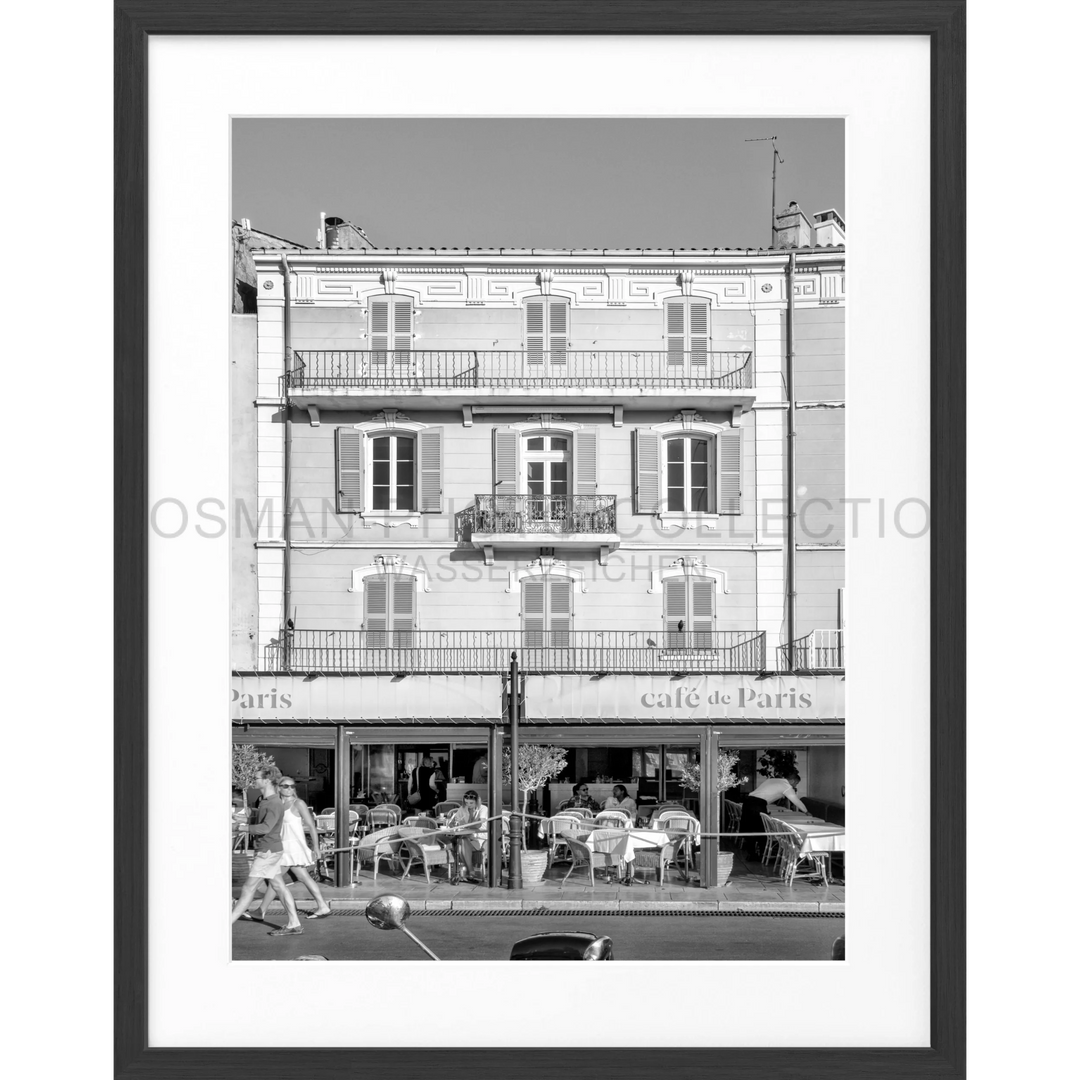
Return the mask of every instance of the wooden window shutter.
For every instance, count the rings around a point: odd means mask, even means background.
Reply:
[[[338,427],[336,432],[337,513],[361,513],[364,508],[364,484],[362,442],[363,436],[357,429],[349,427]]]
[[[367,635],[367,644],[372,647],[381,647],[385,642],[380,638],[372,639],[371,634],[383,634],[388,628],[389,611],[388,606],[388,579],[390,575],[380,575],[366,578],[364,584],[364,629]]]
[[[654,514],[658,512],[660,504],[660,462],[659,458],[660,444],[659,436],[653,431],[638,429],[634,431],[635,456],[635,513],[644,514]]]
[[[597,494],[597,430],[594,426],[583,428],[574,434],[572,443],[573,453],[573,494],[591,496]]]
[[[411,576],[398,574],[390,576],[390,615],[391,623],[390,628],[393,632],[393,646],[399,648],[412,646],[412,632],[416,627],[416,579]]]
[[[667,648],[679,647],[686,643],[685,633],[688,628],[687,611],[687,580],[684,576],[664,581],[664,628]]]
[[[707,302],[689,301],[689,322],[690,326],[689,343],[692,365],[704,365],[708,363],[709,340],[709,306]]]
[[[522,597],[522,627],[525,636],[524,645],[534,647],[541,647],[544,643],[543,633],[545,629],[545,595],[547,578],[543,577],[524,578],[521,583]]]
[[[408,362],[412,346],[412,303],[408,300],[395,300],[393,304],[394,325],[393,330],[393,345],[396,362]]]
[[[541,301],[527,301],[525,305],[526,339],[525,343],[526,347],[527,362],[531,364],[541,364],[544,360],[545,334],[545,304]]]
[[[690,626],[694,635],[693,642],[696,647],[707,648],[712,645],[712,635],[714,624],[715,581],[709,578],[695,577],[689,579],[690,595]]]
[[[495,428],[494,433],[494,494],[499,495],[517,495],[520,472],[520,439],[518,431],[513,428]]]
[[[421,512],[443,512],[443,427],[434,427],[421,430],[418,434],[419,481],[419,492],[418,507]]]
[[[389,323],[389,302],[385,300],[372,300],[370,306],[370,321],[369,332],[373,363],[386,363],[386,351],[389,347],[390,328]]]
[[[741,451],[741,427],[723,430],[719,436],[719,453],[718,484],[719,492],[717,512],[721,514],[741,514],[742,476]]]
[[[685,345],[685,301],[679,300],[668,303],[666,307],[667,347],[668,363],[675,365],[682,365],[684,361]]]
[[[550,633],[550,644],[556,647],[565,648],[569,646],[572,627],[572,581],[564,578],[548,578],[548,629]]]
[[[551,364],[565,364],[567,360],[569,307],[566,301],[554,298],[548,301],[548,348]]]

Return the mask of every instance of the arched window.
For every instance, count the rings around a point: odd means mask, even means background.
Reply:
[[[521,581],[523,646],[527,648],[569,648],[573,617],[572,603],[573,591],[573,582],[570,578],[551,575],[526,577]]]
[[[635,512],[640,514],[715,515],[741,514],[742,476],[742,457],[741,428],[694,421],[685,423],[675,422],[634,431]]]
[[[664,625],[665,647],[669,649],[707,649],[713,646],[716,583],[712,578],[682,575],[664,580]]]
[[[365,578],[363,594],[364,607],[363,620],[365,648],[407,648],[412,647],[417,626],[416,578],[410,575],[390,573],[378,573]]]
[[[355,513],[378,517],[407,516],[411,514],[441,512],[443,505],[442,490],[443,429],[408,421],[397,420],[390,422],[374,422],[336,429],[337,448],[336,463],[338,513]]]

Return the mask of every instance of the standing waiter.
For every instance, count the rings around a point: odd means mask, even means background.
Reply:
[[[793,770],[783,777],[772,777],[765,780],[744,800],[740,826],[740,833],[761,833],[765,830],[760,816],[767,812],[770,805],[785,797],[803,813],[810,813],[797,795],[795,790],[801,778],[797,771]],[[747,839],[746,859],[756,861],[760,859],[763,845],[761,836],[752,836]]]

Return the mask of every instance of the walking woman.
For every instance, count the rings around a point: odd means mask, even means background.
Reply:
[[[280,796],[285,806],[282,834],[283,850],[281,864],[282,872],[289,869],[313,897],[317,905],[316,911],[307,915],[306,919],[318,919],[328,917],[331,911],[309,869],[317,860],[308,847],[305,837],[305,828],[311,837],[314,850],[318,851],[318,834],[317,825],[308,805],[296,795],[296,782],[292,777],[283,776],[278,786]],[[268,888],[261,903],[259,918],[264,921],[274,894]]]

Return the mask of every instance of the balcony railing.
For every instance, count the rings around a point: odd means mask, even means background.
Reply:
[[[752,351],[670,353],[665,351],[593,350],[528,350],[506,351],[408,350],[361,351],[349,350],[295,350],[293,368],[286,378],[286,388],[301,391],[328,389],[460,388],[547,389],[554,387],[600,387],[660,389],[750,389],[753,385]]]
[[[476,494],[473,511],[472,534],[612,534],[616,532],[616,495],[504,495]]]
[[[562,673],[636,673],[759,672],[765,667],[765,633],[754,631],[679,632],[649,631],[384,631],[295,629],[264,650],[265,670],[322,671],[361,673],[501,673],[509,670],[510,654],[516,651],[524,671]]]
[[[815,630],[807,635],[790,643],[777,647],[778,666],[783,669],[814,671],[839,671],[844,669],[843,630]]]

